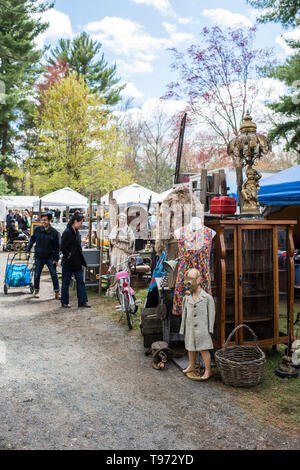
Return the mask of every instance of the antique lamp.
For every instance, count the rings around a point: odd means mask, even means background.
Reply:
[[[248,111],[240,128],[240,134],[235,138],[230,141],[227,148],[227,152],[229,156],[233,155],[237,159],[239,159],[242,167],[247,167],[246,172],[246,176],[247,178],[243,184],[241,193],[243,200],[241,211],[241,214],[255,215],[260,213],[258,200],[259,182],[261,176],[260,172],[252,167],[257,164],[261,157],[271,151],[271,145],[269,139],[265,136],[256,132],[257,128]]]

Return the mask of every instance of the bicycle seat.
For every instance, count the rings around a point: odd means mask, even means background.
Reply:
[[[117,273],[116,274],[116,278],[117,280],[123,278],[129,278],[129,275],[127,271],[121,271]]]

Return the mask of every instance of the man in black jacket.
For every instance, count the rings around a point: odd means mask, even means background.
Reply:
[[[31,237],[27,248],[28,254],[35,242],[35,257],[34,292],[34,296],[38,297],[40,285],[40,277],[45,263],[48,268],[51,276],[56,299],[60,300],[59,291],[59,283],[56,269],[59,258],[59,234],[51,225],[52,214],[41,214],[42,226],[38,226]]]
[[[79,232],[79,228],[81,227],[83,220],[83,216],[76,212],[71,218],[66,229],[62,234],[61,249],[63,255],[62,264],[62,278],[61,303],[63,308],[70,308],[69,299],[69,287],[72,275],[74,273],[77,285],[78,307],[89,307],[87,295],[82,273],[82,266],[86,266],[86,262],[83,255],[81,245],[81,238]]]

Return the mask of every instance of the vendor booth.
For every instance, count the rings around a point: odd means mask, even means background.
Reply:
[[[37,196],[0,196],[0,200],[5,204],[6,210],[11,209],[31,209],[34,205],[38,206],[39,204],[39,197]]]
[[[277,205],[284,206],[282,205],[300,204],[300,165],[286,169],[267,178],[263,178],[260,183],[259,200],[260,204],[264,206]]]
[[[159,195],[155,192],[148,189],[135,183],[120,189],[113,191],[113,197],[119,205],[130,205],[137,204],[148,205],[150,199],[152,204],[156,204]],[[106,194],[100,201],[106,205],[110,204],[109,203],[109,194]]]
[[[41,198],[41,203],[42,207],[60,207],[81,208],[88,208],[88,202],[87,198],[76,191],[68,187],[55,191],[46,195]],[[37,207],[39,204],[39,200],[34,202],[34,206]]]
[[[300,250],[300,165],[296,166],[280,172],[272,176],[261,180],[261,188],[259,192],[259,203],[264,206],[264,217],[270,220],[291,219],[296,219],[298,223],[294,228],[294,239],[296,248]]]
[[[261,205],[265,206],[264,215],[268,220],[277,220],[294,219],[298,222],[294,227],[293,236],[296,248],[300,255],[300,165],[286,169],[268,178],[261,179],[261,188],[259,194],[259,200]],[[295,257],[295,287],[300,290],[300,257],[299,255]],[[283,267],[285,264],[285,256],[286,250],[283,248],[279,261]]]

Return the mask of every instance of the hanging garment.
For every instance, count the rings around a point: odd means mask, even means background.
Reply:
[[[213,235],[214,232],[210,229],[204,226],[198,230],[193,230],[189,225],[182,228],[178,238],[179,255],[180,259],[178,265],[178,272],[176,282],[173,304],[173,315],[182,315],[182,302],[185,294],[184,281],[185,273],[190,269],[194,268],[200,271],[201,275],[201,286],[207,293],[211,295],[210,261],[210,257]]]
[[[195,301],[191,295],[185,296],[183,300],[182,313],[182,318],[180,330],[180,334],[185,335],[185,348],[189,351],[200,351],[213,349],[213,343],[211,337],[214,331],[215,313],[215,304],[212,296],[208,294],[202,289],[199,296]]]
[[[163,262],[166,260],[167,256],[167,252],[163,252],[159,259],[153,272],[151,282],[149,287],[146,301],[145,308],[157,307],[159,303],[159,295],[158,288],[156,280],[158,278],[162,278],[167,274],[163,267]]]

